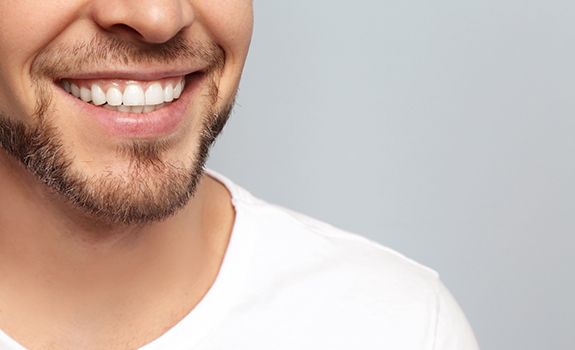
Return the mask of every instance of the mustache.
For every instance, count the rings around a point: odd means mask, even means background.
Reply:
[[[168,41],[160,44],[151,44],[131,42],[117,37],[98,34],[89,39],[71,44],[60,44],[49,47],[40,53],[32,63],[31,73],[34,78],[47,77],[55,79],[64,77],[72,72],[77,73],[88,72],[102,69],[102,67],[129,66],[141,64],[179,66],[185,67],[194,66],[208,67],[209,72],[223,67],[225,60],[225,54],[223,48],[211,42],[190,41],[179,34]]]

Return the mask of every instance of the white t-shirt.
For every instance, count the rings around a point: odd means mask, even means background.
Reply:
[[[317,350],[321,349],[338,350],[477,350],[478,346],[464,315],[453,298],[440,281],[436,272],[410,260],[398,253],[360,236],[342,231],[329,225],[258,199],[219,174],[208,170],[210,175],[226,185],[231,194],[236,216],[229,244],[221,267],[214,284],[196,307],[175,326],[139,350],[271,350]],[[5,334],[0,332],[0,349],[20,350],[24,349]]]

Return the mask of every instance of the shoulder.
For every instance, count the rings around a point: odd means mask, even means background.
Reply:
[[[357,282],[364,281],[370,283],[373,291],[379,281],[385,284],[385,291],[390,292],[392,286],[401,289],[401,296],[411,291],[418,293],[433,292],[437,289],[438,273],[392,249],[355,233],[349,232],[303,214],[262,200],[247,194],[236,205],[250,220],[257,228],[253,230],[255,240],[262,249],[274,252],[278,264],[301,264],[300,268],[316,266],[316,271],[324,273],[335,272],[340,279],[351,278]]]
[[[263,305],[258,313],[264,315],[283,313],[289,314],[289,327],[305,335],[312,330],[318,334],[326,333],[326,337],[338,330],[355,333],[359,338],[335,337],[339,345],[372,349],[372,345],[393,346],[398,349],[475,349],[473,336],[460,309],[440,280],[437,272],[385,246],[356,234],[346,231],[292,210],[258,199],[242,188],[234,187],[233,194],[238,223],[236,234],[249,236],[251,241],[251,267],[247,282],[251,287],[250,306]],[[442,346],[449,341],[461,347]],[[451,332],[457,328],[461,331],[457,334]],[[294,324],[301,325],[294,329]]]
[[[363,300],[378,299],[401,299],[412,304],[417,300],[433,298],[438,288],[438,273],[420,264],[389,248],[356,234],[335,227],[329,224],[281,206],[269,203],[254,196],[250,192],[210,169],[208,174],[223,183],[231,194],[233,204],[236,211],[236,221],[232,238],[246,240],[249,236],[252,258],[262,279],[261,283],[280,283],[285,284],[296,281],[328,285],[341,293],[353,289],[354,293],[363,293]]]

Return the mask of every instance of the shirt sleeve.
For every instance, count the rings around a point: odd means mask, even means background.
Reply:
[[[471,328],[463,312],[454,298],[441,281],[438,281],[437,296],[437,314],[435,336],[433,350],[479,350],[479,346]]]

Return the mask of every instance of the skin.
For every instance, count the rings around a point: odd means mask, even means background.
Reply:
[[[152,341],[174,325],[193,309],[214,282],[226,249],[233,224],[234,214],[229,194],[222,184],[206,175],[201,176],[193,197],[172,215],[162,220],[125,224],[94,217],[76,207],[66,198],[53,191],[0,147],[0,328],[28,349],[133,349]],[[0,111],[3,116],[30,126],[38,126],[35,111],[39,97],[34,85],[45,84],[51,97],[49,116],[50,126],[56,130],[75,171],[87,177],[98,176],[107,171],[129,183],[130,159],[117,153],[118,146],[131,141],[94,129],[78,112],[54,82],[54,77],[46,75],[35,76],[31,73],[40,56],[53,48],[70,47],[95,36],[112,37],[139,48],[163,45],[179,35],[190,41],[218,45],[225,54],[224,66],[211,77],[217,86],[217,97],[208,99],[208,81],[202,81],[199,94],[186,109],[186,123],[169,138],[169,146],[161,155],[162,161],[188,168],[197,155],[203,115],[211,111],[223,111],[233,102],[247,53],[252,30],[252,4],[250,0],[72,0],[66,1],[6,0],[0,3]],[[170,65],[156,62],[123,64],[119,62],[102,60],[82,69],[82,73],[100,68],[133,71],[168,70]]]

